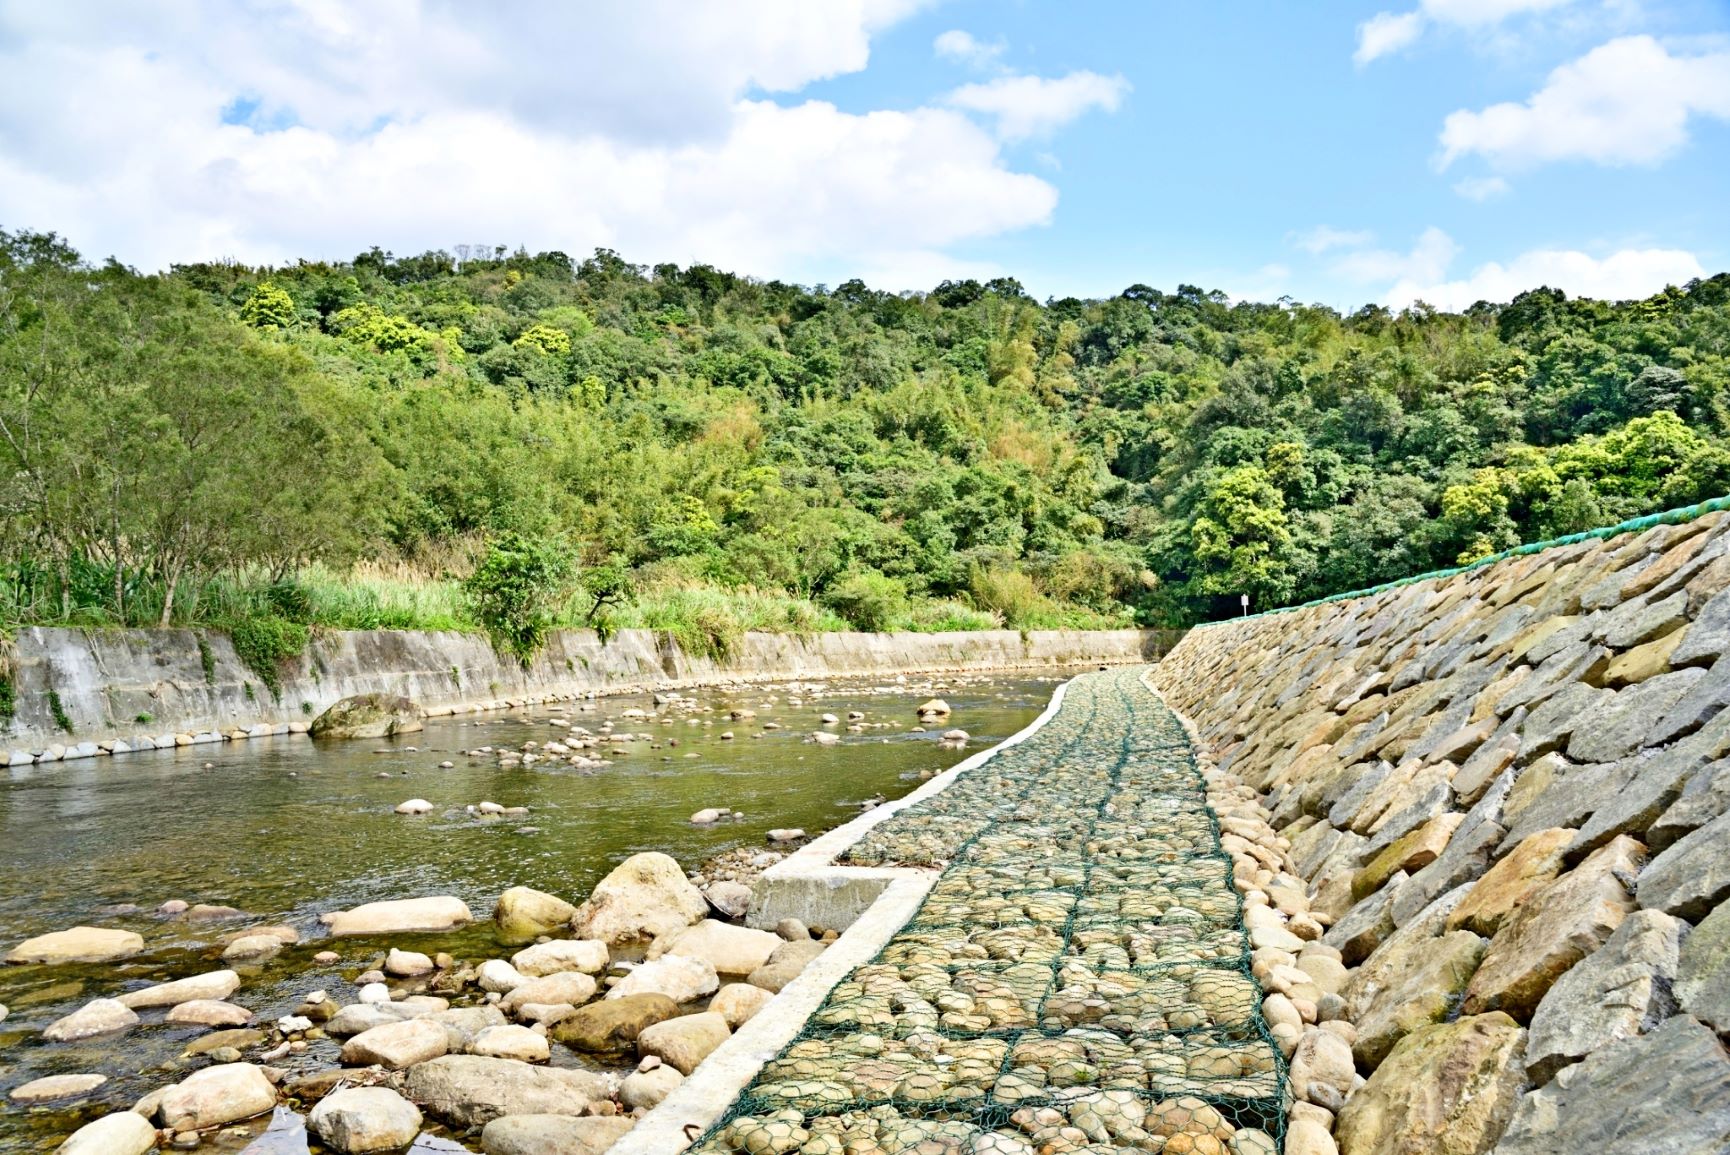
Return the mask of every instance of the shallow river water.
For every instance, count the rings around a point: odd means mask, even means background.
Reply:
[[[889,683],[827,681],[824,694],[791,706],[785,685],[694,691],[707,712],[657,710],[649,698],[625,696],[496,714],[429,720],[424,731],[393,740],[319,743],[294,735],[9,770],[0,779],[0,952],[33,935],[83,924],[137,930],[147,941],[144,956],[104,967],[0,967],[0,1004],[11,1008],[0,1028],[0,1152],[49,1152],[78,1123],[129,1104],[205,1062],[181,1054],[204,1030],[163,1025],[158,1011],[122,1038],[53,1045],[40,1040],[41,1029],[93,999],[221,967],[219,938],[245,926],[288,923],[303,940],[263,966],[238,967],[244,983],[233,997],[267,1025],[317,988],[342,1002],[354,1001],[353,978],[382,959],[383,941],[324,939],[317,915],[375,900],[442,894],[463,897],[479,921],[466,931],[436,936],[392,936],[389,944],[475,960],[504,954],[487,921],[498,893],[515,884],[544,889],[578,903],[607,871],[632,852],[663,850],[689,869],[733,846],[763,847],[772,827],[801,827],[814,834],[850,819],[863,798],[906,794],[921,777],[1013,734],[1045,707],[1057,675]],[[540,765],[507,769],[462,751],[559,739],[555,716],[579,726],[653,734],[600,770]],[[25,1109],[3,1098],[10,1089],[44,1074],[105,1073],[109,1082],[80,1103]],[[973,735],[964,749],[938,743],[936,732],[913,733],[913,707],[936,691],[955,709],[948,723]],[[824,712],[845,716],[863,710],[867,729],[826,748],[805,740]],[[244,916],[201,922],[157,916],[156,907],[170,899],[238,908]],[[706,807],[731,807],[747,817],[705,828],[689,825],[689,815]],[[335,1046],[325,1042],[283,1064],[301,1069],[335,1063]],[[484,819],[466,809],[485,801],[531,809],[524,818]],[[416,796],[435,804],[425,817],[397,816],[393,807]],[[205,1144],[204,1150],[239,1150],[249,1139],[238,1132]],[[338,965],[316,965],[312,955],[334,947],[344,956]],[[724,713],[735,706],[756,710],[754,720],[727,722]],[[576,1055],[555,1046],[555,1063],[579,1065]]]

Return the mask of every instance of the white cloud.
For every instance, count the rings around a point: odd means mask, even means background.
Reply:
[[[1334,271],[1346,279],[1362,283],[1385,282],[1390,280],[1420,282],[1440,280],[1459,251],[1458,245],[1440,228],[1431,227],[1422,234],[1409,252],[1363,249],[1343,255],[1333,262]]]
[[[1572,4],[1573,0],[1422,0],[1418,8],[1406,13],[1380,12],[1358,26],[1358,43],[1353,59],[1360,67],[1380,57],[1404,49],[1417,41],[1429,25],[1437,24],[1472,30],[1490,28],[1518,16],[1538,13]]]
[[[1044,136],[1095,108],[1114,112],[1132,86],[1121,75],[1105,76],[1089,71],[1076,71],[1062,77],[1012,76],[957,88],[945,98],[950,105],[996,118],[998,135],[1009,141]]]
[[[1681,149],[1688,139],[1687,122],[1694,115],[1730,119],[1730,51],[1675,57],[1649,35],[1618,38],[1551,72],[1544,87],[1523,103],[1500,103],[1479,111],[1461,110],[1447,116],[1441,133],[1438,166],[1444,169],[1459,157],[1474,153],[1507,168],[1565,159],[1583,159],[1606,165],[1653,164]]]
[[[1500,176],[1464,178],[1453,185],[1454,192],[1465,198],[1480,203],[1505,195],[1510,189],[1508,182]]]
[[[943,32],[936,37],[933,43],[934,52],[940,57],[962,63],[975,68],[986,68],[994,65],[1007,48],[1002,40],[990,43],[982,42],[966,31],[957,29]]]
[[[1358,45],[1353,57],[1354,62],[1361,67],[1380,57],[1407,47],[1421,36],[1425,18],[1419,11],[1400,14],[1381,12],[1358,26]]]
[[[864,68],[873,34],[916,6],[907,0],[741,0],[692,6],[665,1],[544,9],[531,20],[513,8],[457,6],[452,0],[392,0],[363,18],[335,0],[299,0],[263,9],[217,3],[108,9],[0,2],[0,224],[59,230],[92,255],[114,254],[141,267],[227,256],[253,261],[348,256],[375,243],[402,253],[478,240],[584,253],[601,244],[639,260],[709,261],[743,272],[819,281],[870,270],[910,288],[931,271],[976,269],[945,252],[954,244],[1047,223],[1058,196],[1046,179],[1010,168],[994,135],[952,107],[852,113],[817,100],[774,103],[752,91],[794,92],[812,80]],[[1003,125],[1054,127],[1076,114],[1036,116],[1004,107]],[[258,107],[248,124],[220,122],[241,97]]]
[[[1318,225],[1308,230],[1288,235],[1288,241],[1301,250],[1317,255],[1335,248],[1360,248],[1374,241],[1374,233],[1367,231],[1343,230],[1324,225]]]
[[[1435,21],[1465,27],[1478,27],[1500,23],[1518,15],[1545,11],[1566,6],[1574,0],[1422,0],[1421,7],[1424,14]]]
[[[1420,299],[1443,310],[1459,311],[1480,300],[1505,303],[1519,293],[1542,286],[1562,289],[1571,295],[1608,299],[1641,298],[1706,274],[1692,252],[1663,249],[1625,249],[1599,259],[1577,250],[1535,250],[1518,256],[1506,266],[1492,261],[1479,267],[1466,279],[1448,281],[1425,277],[1402,277],[1382,298],[1392,307],[1402,307]]]

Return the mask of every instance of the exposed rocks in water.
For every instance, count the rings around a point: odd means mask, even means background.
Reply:
[[[202,1130],[255,1117],[271,1111],[276,1103],[276,1089],[259,1067],[244,1063],[233,1063],[201,1069],[163,1092],[156,1110],[157,1122],[170,1131]]]
[[[416,1065],[408,1072],[404,1092],[408,1098],[436,1117],[460,1127],[483,1126],[499,1117],[521,1115],[581,1115],[593,1104],[608,1097],[607,1083],[601,1076],[583,1071],[535,1066],[506,1059],[449,1055]]]
[[[320,918],[334,937],[446,931],[472,922],[472,917],[466,904],[456,897],[441,896],[370,903],[348,910],[324,914]]]
[[[687,1076],[714,1050],[730,1037],[731,1029],[724,1015],[711,1011],[698,1014],[682,1016],[645,1028],[636,1040],[639,1053],[658,1058]]]
[[[432,802],[419,798],[413,798],[400,803],[394,808],[394,812],[400,815],[419,816],[430,813],[434,808]]]
[[[729,880],[723,880],[710,883],[702,889],[703,896],[715,910],[728,918],[737,919],[743,918],[749,911],[754,897],[751,887],[743,883]]]
[[[77,1011],[54,1022],[44,1029],[42,1037],[52,1042],[69,1042],[123,1033],[140,1023],[138,1015],[119,1001],[110,999],[95,999]]]
[[[719,974],[746,975],[764,965],[782,941],[774,934],[706,919],[696,925],[661,936],[650,946],[646,958],[651,961],[670,955],[707,962]]]
[[[578,938],[595,939],[611,944],[649,940],[701,920],[709,908],[700,891],[688,881],[678,863],[668,855],[650,851],[629,857],[602,880],[571,919],[571,929]]]
[[[58,1147],[57,1155],[145,1155],[157,1146],[158,1130],[141,1115],[130,1111],[122,1111],[102,1117],[82,1127]]]
[[[567,1115],[509,1115],[488,1124],[481,1133],[481,1146],[486,1155],[602,1155],[632,1128],[634,1120],[614,1117],[573,1118]]]
[[[169,1006],[200,999],[225,1000],[241,986],[241,980],[234,971],[224,969],[160,984],[119,995],[116,1001],[133,1010]]]
[[[342,1155],[362,1155],[397,1151],[413,1141],[419,1133],[422,1121],[421,1111],[394,1090],[384,1087],[356,1087],[339,1090],[321,1100],[308,1117],[308,1127],[328,1146]]]
[[[449,1035],[442,1024],[418,1018],[373,1027],[349,1038],[342,1048],[341,1059],[344,1065],[355,1066],[379,1065],[392,1070],[403,1070],[443,1055],[449,1050]]]
[[[643,1029],[679,1015],[679,1004],[664,994],[650,992],[612,997],[580,1008],[552,1028],[552,1036],[556,1041],[583,1052],[614,1052],[632,1046]]]
[[[253,1013],[245,1008],[220,1000],[194,1000],[174,1006],[168,1013],[164,1021],[175,1024],[226,1027],[240,1026],[252,1021]]]
[[[3,961],[10,964],[58,965],[82,963],[106,963],[130,958],[142,952],[145,944],[141,935],[129,931],[79,926],[67,930],[42,935],[19,944],[6,954]]]
[[[670,955],[639,965],[609,990],[606,1000],[617,1000],[640,994],[659,994],[681,1004],[712,993],[719,987],[717,972],[713,965],[705,960]]]
[[[609,961],[607,945],[599,940],[561,939],[538,944],[519,951],[511,958],[511,965],[524,976],[533,978],[568,971],[578,971],[589,974],[598,974],[607,968]]]
[[[314,719],[309,730],[311,737],[336,739],[379,738],[423,730],[423,712],[410,699],[388,694],[377,693],[358,695],[340,700]]]
[[[107,1080],[107,1076],[92,1073],[54,1075],[36,1079],[13,1088],[7,1095],[15,1103],[27,1106],[82,1097],[101,1087]]]

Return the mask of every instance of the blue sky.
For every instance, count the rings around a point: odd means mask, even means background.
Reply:
[[[481,9],[449,0],[195,0],[130,8],[0,0],[0,227],[56,228],[86,250],[148,268],[183,259],[346,257],[374,243],[402,252],[479,242],[583,253],[605,244],[640,262],[704,260],[758,276],[834,284],[855,274],[888,289],[927,287],[945,276],[1017,275],[1035,295],[1110,295],[1133,283],[1191,283],[1264,300],[1284,295],[1351,308],[1370,300],[1458,307],[1546,282],[1588,295],[1637,295],[1730,265],[1730,6],[1718,0],[1409,0],[1408,4],[1185,4],[874,0],[661,0],[555,7],[506,2]]]

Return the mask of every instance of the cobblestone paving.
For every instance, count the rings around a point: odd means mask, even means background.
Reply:
[[[1070,683],[1062,708],[1034,737],[964,774],[941,793],[886,820],[848,853],[849,864],[927,864],[947,867],[921,908],[873,960],[839,983],[796,1040],[764,1067],[724,1119],[694,1148],[703,1155],[1190,1155],[1272,1155],[1283,1131],[1284,1065],[1261,1017],[1231,867],[1182,726],[1130,669],[1086,675]]]

